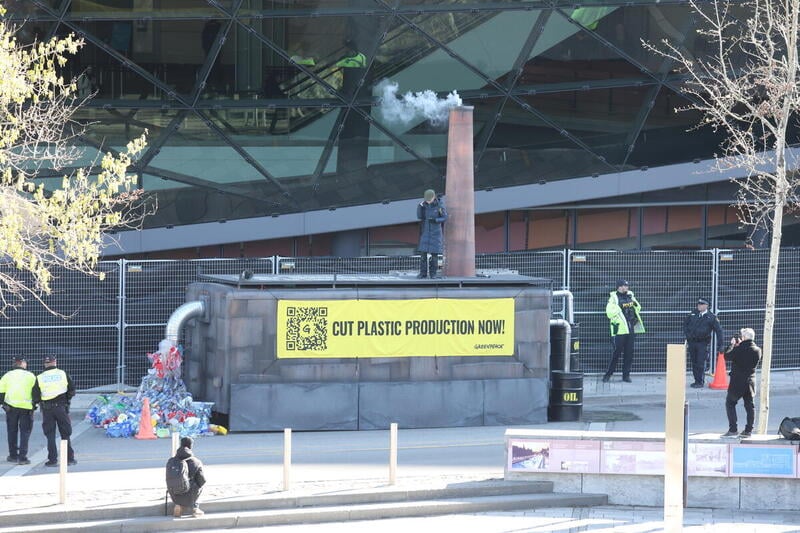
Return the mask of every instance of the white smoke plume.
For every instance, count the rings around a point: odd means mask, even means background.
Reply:
[[[452,91],[446,98],[440,99],[432,89],[414,93],[408,92],[398,97],[398,84],[389,80],[383,80],[375,87],[381,99],[379,109],[384,121],[391,123],[400,123],[406,125],[421,119],[428,120],[434,127],[447,123],[450,108],[462,105],[462,100],[456,91]]]

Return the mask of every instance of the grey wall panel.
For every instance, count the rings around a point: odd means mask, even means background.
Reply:
[[[544,378],[532,378],[530,379],[491,380],[484,380],[484,425],[513,425],[547,423],[548,381]]]
[[[354,383],[298,383],[292,384],[270,383],[234,383],[231,392],[231,410],[229,422],[231,431],[278,431],[288,427],[297,430],[357,430],[358,385]]]
[[[361,383],[359,397],[359,429],[386,429],[394,421],[402,428],[478,426],[483,422],[483,386],[481,381],[443,381],[438,382],[384,383]]]

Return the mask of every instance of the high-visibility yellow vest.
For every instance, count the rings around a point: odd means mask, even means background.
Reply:
[[[622,335],[631,333],[623,311],[618,302],[617,290],[609,292],[609,299],[606,306],[606,314],[610,322],[611,332],[611,336]],[[632,333],[638,334],[645,333],[645,329],[640,314],[640,310],[641,306],[634,296],[633,291],[627,291],[630,295],[633,308],[637,320]]]
[[[41,373],[37,377],[41,393],[41,397],[43,401],[51,400],[62,394],[66,393],[68,389],[68,381],[66,373],[62,370],[57,368],[53,368]]]
[[[21,368],[16,368],[4,374],[0,380],[0,392],[5,394],[4,402],[10,406],[22,409],[33,409],[32,396],[32,390],[36,381],[35,375],[28,371]]]

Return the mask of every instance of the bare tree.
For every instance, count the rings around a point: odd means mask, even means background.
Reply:
[[[735,169],[744,176],[739,179],[738,204],[741,222],[754,228],[764,228],[771,232],[768,274],[766,288],[763,352],[757,432],[763,434],[767,430],[776,299],[776,288],[784,214],[797,207],[796,189],[800,183],[790,151],[789,128],[800,107],[800,92],[798,88],[798,18],[800,14],[800,0],[712,0],[708,1],[690,0],[697,17],[699,38],[709,45],[704,53],[691,53],[678,43],[666,41],[659,44],[645,43],[645,47],[673,60],[687,77],[683,90],[693,102],[688,108],[698,110],[704,115],[700,125],[723,131],[725,139],[715,160],[719,171]]]
[[[131,142],[122,154],[105,154],[91,169],[80,169],[63,176],[47,187],[39,175],[42,169],[60,169],[71,166],[81,154],[75,142],[84,132],[84,126],[72,118],[84,101],[76,96],[76,80],[63,77],[68,56],[76,53],[84,42],[71,36],[40,42],[23,43],[18,40],[18,29],[4,18],[0,20],[0,264],[0,315],[31,298],[43,303],[42,297],[50,292],[54,269],[67,269],[103,277],[96,269],[102,249],[104,232],[115,227],[136,225],[150,209],[142,206],[142,191],[135,189],[135,177],[127,174],[128,167],[145,146],[144,137]],[[0,5],[0,17],[6,13]]]

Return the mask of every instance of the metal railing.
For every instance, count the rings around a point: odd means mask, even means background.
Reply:
[[[106,261],[98,266],[106,275],[103,280],[70,272],[57,272],[52,294],[45,301],[55,310],[70,317],[66,320],[52,315],[34,301],[25,302],[0,325],[0,361],[10,361],[13,354],[26,353],[33,371],[40,370],[43,355],[58,354],[60,365],[70,372],[80,389],[118,385],[138,385],[150,365],[145,354],[156,350],[170,314],[185,301],[185,288],[202,274],[238,274],[246,269],[258,274],[365,273],[385,274],[394,271],[415,271],[420,259],[412,256],[328,257],[273,257],[247,259]],[[569,289],[574,295],[575,321],[580,324],[580,359],[584,372],[604,372],[611,351],[605,304],[617,278],[627,278],[640,303],[647,334],[637,336],[633,372],[665,372],[665,343],[683,343],[682,322],[699,297],[712,298],[712,311],[718,314],[727,336],[745,326],[755,328],[758,340],[762,336],[768,257],[768,250],[712,250],[692,251],[599,251],[571,250],[481,254],[476,257],[476,269],[510,269],[529,276],[553,279],[553,287]],[[783,249],[779,268],[773,369],[800,368],[800,343],[793,329],[800,320],[800,249]],[[563,300],[558,298],[553,301],[553,316],[564,318]]]

